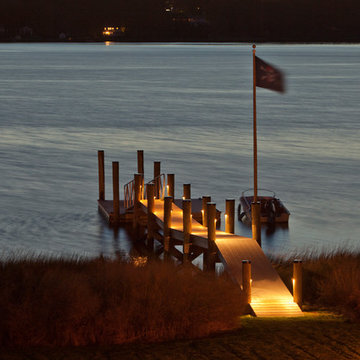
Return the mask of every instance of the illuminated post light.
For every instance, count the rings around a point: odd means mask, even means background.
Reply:
[[[191,199],[191,184],[183,184],[183,199]]]
[[[225,232],[229,233],[234,234],[235,230],[235,220],[234,222],[235,216],[235,199],[226,199],[226,203],[225,220]]]
[[[154,228],[155,224],[153,212],[154,212],[154,205],[155,201],[154,190],[154,184],[151,183],[147,185],[147,196],[148,200],[147,209],[147,245],[149,249],[153,250],[154,244],[154,234],[155,230]]]
[[[183,202],[183,237],[184,235],[183,242],[183,263],[185,263],[189,261],[190,248],[190,241],[192,229],[191,216],[191,200],[186,198]]]
[[[302,303],[302,296],[303,298],[302,289],[302,261],[297,259],[295,259],[293,263],[293,298],[294,302],[298,304],[301,309]]]
[[[261,206],[260,208],[260,203],[258,200],[256,203],[252,202],[251,204],[251,208],[252,228],[252,238],[258,242],[259,246],[261,246],[261,229],[260,212]]]
[[[164,254],[166,259],[170,258],[171,235],[171,226],[172,206],[173,198],[168,196],[164,198]]]
[[[244,292],[246,303],[249,304],[251,303],[251,288],[252,284],[251,271],[251,261],[249,260],[243,260],[242,263],[242,288]]]
[[[113,189],[113,219],[115,224],[119,223],[120,215],[120,208],[119,187],[119,162],[112,162],[112,169]]]
[[[138,173],[144,175],[144,151],[142,150],[137,150],[137,159]]]
[[[175,175],[173,174],[167,174],[167,183],[169,187],[168,192],[168,196],[171,196],[173,199],[174,201],[175,197],[175,190],[174,185],[175,187]]]
[[[216,203],[209,202],[208,204],[207,202],[207,213],[208,235],[208,250],[206,256],[206,269],[210,271],[215,271],[216,255],[217,248],[215,243],[216,239]]]
[[[155,192],[154,194],[157,199],[161,198],[160,197],[160,182],[161,166],[161,162],[159,161],[154,161],[154,172]]]
[[[141,211],[140,210],[140,202],[142,199],[142,186],[141,188],[142,181],[142,174],[134,174],[134,210],[133,223],[133,227],[135,230],[138,226]]]
[[[204,215],[203,217],[203,221],[202,225],[206,227],[208,226],[207,217],[207,203],[211,202],[211,197],[209,196],[203,196],[202,199],[202,210]]]

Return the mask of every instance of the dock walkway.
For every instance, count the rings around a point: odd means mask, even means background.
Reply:
[[[263,317],[270,316],[276,316],[289,317],[302,316],[303,314],[299,307],[293,300],[292,294],[288,290],[256,241],[250,238],[236,235],[217,230],[216,233],[216,245],[219,257],[232,279],[242,286],[242,260],[251,260],[252,266],[251,307],[255,315]],[[182,241],[184,237],[183,232],[183,210],[174,203],[172,204],[171,227],[171,237],[178,241]],[[204,248],[208,248],[207,231],[208,229],[192,218],[191,244]],[[154,213],[157,225],[162,229],[164,224],[164,201],[157,198],[154,202]],[[142,211],[147,212],[147,200],[141,200]]]

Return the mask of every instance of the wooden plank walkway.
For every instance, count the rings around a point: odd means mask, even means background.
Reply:
[[[289,291],[276,272],[260,247],[255,240],[217,230],[216,233],[216,245],[218,250],[218,254],[227,271],[233,279],[242,287],[242,260],[251,260],[252,264],[252,296],[251,307],[255,315],[263,317],[271,316],[294,317],[303,315],[302,311],[296,303],[294,303],[292,295]],[[183,241],[183,216],[181,208],[173,203],[172,208],[171,228],[172,230],[171,237],[177,240]],[[202,248],[207,248],[207,228],[203,226],[192,218],[192,228],[191,243]],[[163,229],[163,212],[164,204],[162,200],[155,200],[154,209],[157,224]],[[147,200],[141,200],[143,211],[147,213]]]

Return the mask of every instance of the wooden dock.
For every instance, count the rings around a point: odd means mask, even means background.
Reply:
[[[154,178],[144,185],[143,162],[143,152],[138,150],[138,173],[134,175],[134,179],[124,186],[124,200],[120,200],[119,189],[118,162],[113,162],[113,200],[105,200],[104,152],[99,150],[99,194],[98,209],[113,226],[132,221],[134,229],[142,225],[147,228],[146,241],[147,248],[154,249],[154,239],[162,243],[162,250],[165,257],[173,256],[183,263],[190,265],[198,256],[203,255],[203,270],[214,271],[216,261],[222,262],[225,269],[233,280],[239,285],[254,314],[262,317],[273,316],[290,317],[301,316],[302,288],[301,261],[294,262],[293,296],[282,281],[263,252],[256,240],[234,234],[234,218],[235,200],[231,199],[226,200],[225,223],[225,232],[218,230],[221,212],[216,209],[216,204],[212,203],[209,195],[199,199],[191,199],[191,191],[190,184],[184,184],[183,199],[175,199],[174,174],[167,174],[167,185],[165,185],[165,175],[160,173],[160,162],[154,162]],[[177,244],[183,247],[183,251],[178,250]]]
[[[294,302],[293,297],[274,269],[257,242],[253,239],[232,234],[217,230],[215,243],[217,248],[218,255],[226,270],[234,281],[236,281],[242,288],[242,260],[250,260],[252,265],[251,272],[252,277],[251,292],[251,301],[250,305],[255,315],[263,317],[274,316],[288,317],[303,316],[302,312],[299,306]],[[172,206],[171,229],[171,237],[180,242],[184,239],[183,226],[183,210],[174,204]],[[191,244],[206,249],[208,248],[208,229],[200,224],[194,218],[192,221]],[[154,213],[156,218],[156,222],[161,230],[164,226],[164,200],[155,200]],[[143,211],[147,213],[147,200],[141,201]]]
[[[114,204],[113,200],[98,200],[98,207],[99,211],[104,217],[111,225],[116,225],[114,218]],[[131,223],[133,220],[133,207],[125,210],[124,200],[119,200],[119,218],[118,222],[121,224],[126,223]],[[201,223],[202,221],[202,198],[197,198],[195,199],[191,199],[192,203],[192,217],[196,220]],[[175,199],[174,204],[180,208],[182,208],[182,199]],[[217,210],[216,218],[220,225],[221,219],[221,211]]]

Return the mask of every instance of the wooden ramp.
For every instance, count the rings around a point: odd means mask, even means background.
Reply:
[[[233,279],[242,287],[242,260],[251,260],[252,264],[252,294],[251,307],[255,314],[262,317],[271,316],[292,317],[304,315],[297,304],[293,302],[293,297],[274,269],[262,250],[255,240],[221,231],[216,231],[216,245],[218,250],[218,254],[227,271]],[[173,204],[172,209],[171,226],[172,232],[171,237],[177,240],[183,240],[183,220],[182,209]],[[191,243],[199,247],[207,248],[207,228],[192,218],[192,228]],[[163,226],[163,209],[164,205],[162,200],[155,200],[154,212],[157,224],[162,228]],[[147,200],[141,200],[143,210],[147,213]]]

